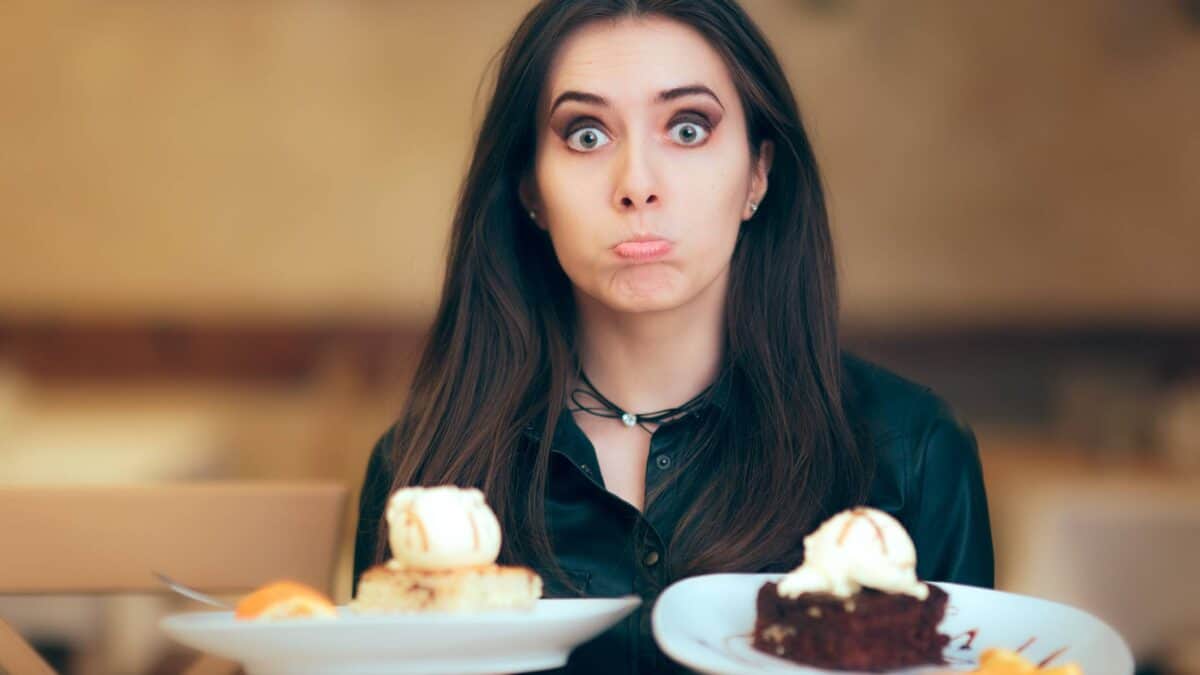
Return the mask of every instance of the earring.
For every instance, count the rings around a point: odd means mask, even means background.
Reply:
[[[758,204],[754,202],[749,202],[749,206],[752,216],[755,214],[758,208]]]
[[[531,220],[537,221],[535,220],[537,220],[536,212],[533,210],[529,210],[528,214]]]

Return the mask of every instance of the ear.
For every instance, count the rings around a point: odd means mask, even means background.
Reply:
[[[520,181],[518,188],[518,197],[528,217],[542,230],[546,230],[546,227],[541,216],[541,205],[537,195],[535,180],[532,175],[526,175]]]
[[[761,144],[752,169],[750,188],[747,201],[747,205],[744,211],[743,218],[748,220],[754,215],[754,211],[750,209],[749,203],[760,204],[765,196],[768,185],[768,177],[773,160],[774,148],[773,142],[765,139]]]

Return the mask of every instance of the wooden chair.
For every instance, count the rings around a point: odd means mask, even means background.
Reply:
[[[0,594],[74,594],[161,593],[165,590],[151,572],[159,571],[207,593],[226,594],[243,592],[279,578],[291,578],[330,591],[348,490],[336,483],[268,483],[220,482],[126,486],[0,487]],[[0,617],[0,673],[50,675],[54,672],[9,624]],[[205,655],[187,670],[189,675],[211,675],[236,672],[238,665]]]

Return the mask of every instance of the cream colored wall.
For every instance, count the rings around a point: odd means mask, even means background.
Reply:
[[[855,10],[823,20],[807,20],[797,11],[767,23],[806,113],[831,187],[835,228],[840,239],[848,313],[860,323],[915,328],[912,316],[944,322],[987,321],[1195,321],[1200,315],[1200,105],[1200,42],[1176,1],[1071,0],[1067,2],[918,0],[904,3],[841,3]],[[805,3],[769,3],[795,7]]]
[[[447,224],[479,110],[474,98],[484,67],[529,3],[524,1],[208,3],[25,1],[0,9],[0,42],[11,56],[0,61],[0,314],[220,316],[427,316],[438,291]],[[861,324],[912,326],[914,317],[934,321],[1116,319],[1178,320],[1200,315],[1200,137],[1195,123],[1200,116],[1200,44],[1171,1],[973,2],[835,3],[824,13],[793,0],[759,0],[745,4],[767,30],[789,71],[827,175],[841,255],[848,315]]]

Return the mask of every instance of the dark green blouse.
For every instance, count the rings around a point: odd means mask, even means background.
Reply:
[[[868,504],[892,514],[906,527],[916,545],[919,579],[985,586],[993,585],[993,552],[985,491],[975,439],[970,430],[955,419],[947,405],[931,391],[865,361],[844,356],[844,382],[855,423],[863,427],[877,460]],[[653,601],[667,581],[662,557],[670,544],[667,540],[685,505],[669,491],[641,512],[605,489],[594,447],[565,410],[556,429],[546,495],[546,518],[557,560],[583,596],[604,597],[639,594],[646,600],[640,609],[619,625],[574,651],[565,673],[656,673],[676,670],[652,640],[649,623]],[[386,506],[391,480],[383,461],[392,439],[390,430],[380,441],[370,459],[361,499],[354,569],[355,581],[375,557],[377,524]],[[709,407],[657,428],[652,437],[645,478],[648,493],[676,469],[692,429],[707,414],[714,414],[724,403],[718,390]],[[547,598],[575,595],[576,591],[545,575]],[[773,569],[745,571],[783,571],[799,563],[785,560]],[[692,466],[698,480],[718,479]],[[526,433],[536,440],[533,428]]]

